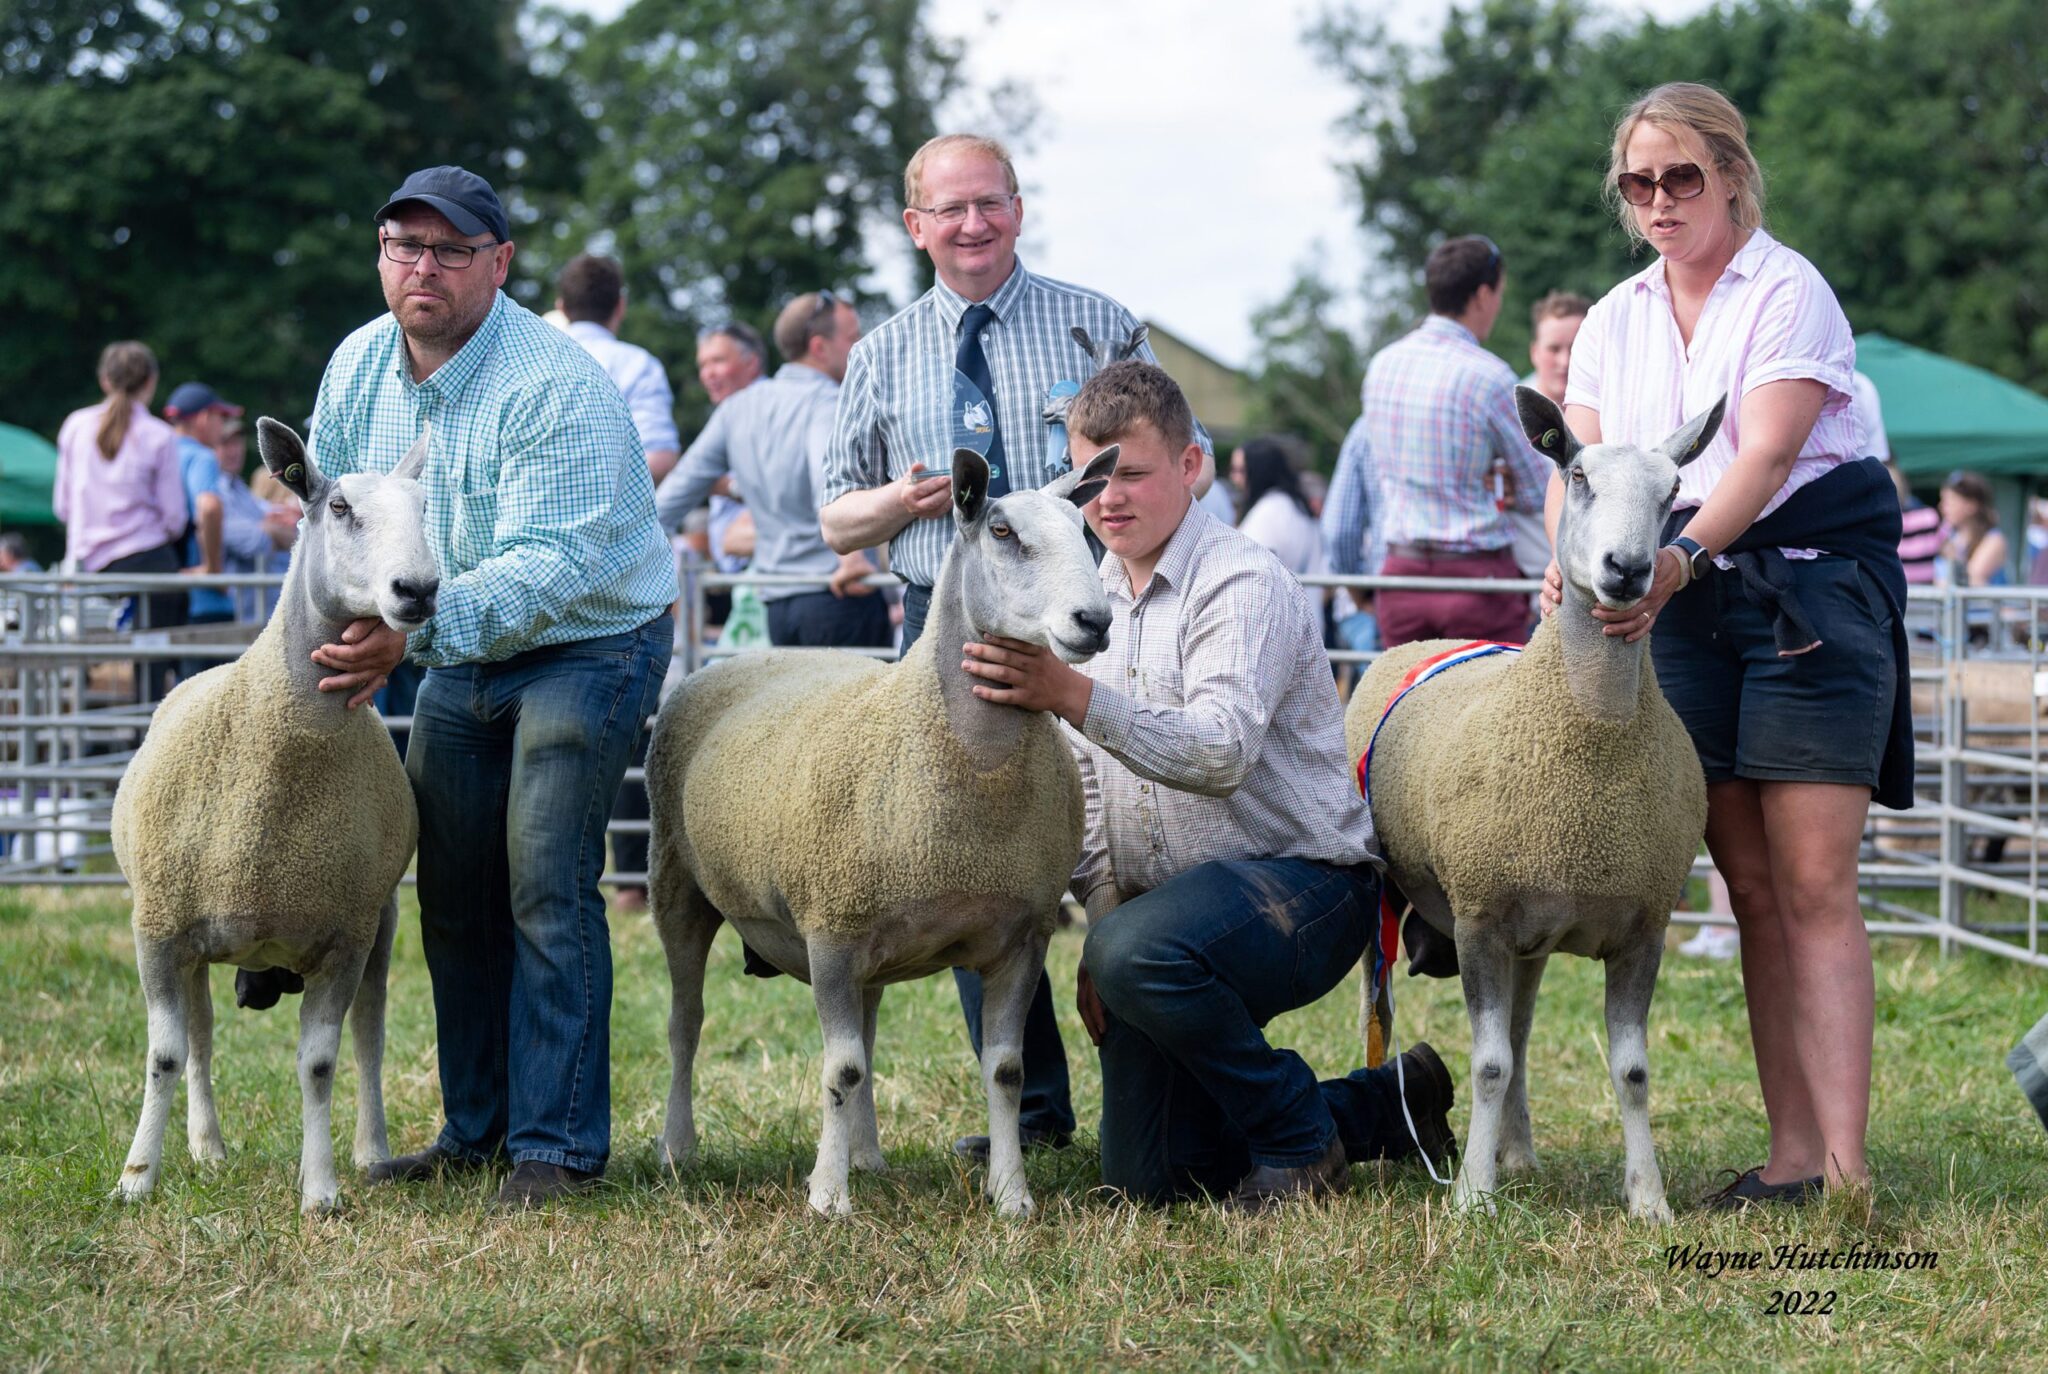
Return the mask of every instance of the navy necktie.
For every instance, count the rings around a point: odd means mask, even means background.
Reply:
[[[1004,444],[998,416],[997,400],[981,338],[982,330],[994,319],[994,312],[985,302],[971,305],[962,315],[956,357],[956,369],[977,387],[989,405],[991,434],[986,458],[990,467],[988,497],[992,499],[1007,494],[1011,487],[1004,457]]]

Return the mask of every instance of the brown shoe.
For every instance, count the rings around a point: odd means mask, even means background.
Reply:
[[[544,1206],[593,1190],[601,1181],[603,1175],[534,1160],[518,1162],[490,1204],[492,1210],[516,1212]]]
[[[372,1184],[423,1182],[432,1180],[438,1176],[472,1173],[488,1166],[482,1161],[449,1151],[437,1142],[422,1151],[372,1163],[366,1166],[367,1181]]]
[[[1226,1210],[1256,1213],[1268,1211],[1295,1200],[1333,1196],[1346,1190],[1349,1183],[1349,1165],[1340,1139],[1333,1135],[1321,1158],[1307,1166],[1291,1167],[1256,1166],[1221,1203]]]
[[[1779,1204],[1802,1206],[1819,1199],[1825,1192],[1825,1179],[1819,1176],[1778,1184],[1764,1182],[1760,1166],[1740,1173],[1724,1169],[1723,1174],[1734,1176],[1731,1182],[1702,1198],[1701,1207],[1714,1211],[1740,1211],[1752,1206]]]
[[[1449,1121],[1449,1114],[1454,1104],[1454,1085],[1447,1068],[1430,1044],[1420,1041],[1396,1058],[1401,1070],[1403,1093],[1421,1150],[1434,1165],[1446,1166],[1457,1158],[1457,1141]]]

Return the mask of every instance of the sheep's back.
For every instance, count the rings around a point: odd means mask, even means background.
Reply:
[[[923,654],[893,668],[851,655],[770,651],[742,656],[691,677],[664,708],[648,763],[659,829],[720,911],[789,920],[803,933],[857,931],[881,911],[941,897],[985,894],[1016,899],[1051,920],[1079,855],[1083,805],[1078,771],[1054,721],[1042,715],[1027,719],[1021,745],[997,769],[977,771],[948,732],[935,681],[918,671]]]
[[[402,877],[416,844],[418,824],[413,794],[388,732],[374,711],[354,711],[333,735],[308,735],[291,727],[290,700],[251,680],[256,674],[209,673],[180,686],[161,707],[117,792],[112,825],[116,856],[134,892],[133,924],[139,935],[164,939],[203,919],[231,919],[255,937],[293,941],[325,932],[352,943],[372,939],[381,905]]]

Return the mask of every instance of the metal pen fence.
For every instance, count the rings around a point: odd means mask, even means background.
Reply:
[[[1907,611],[1917,753],[1916,806],[1906,813],[1873,808],[1858,867],[1860,896],[1871,933],[1933,938],[1943,953],[1962,945],[2048,968],[2041,938],[2044,874],[2042,717],[2048,695],[2048,588],[1914,588]],[[165,660],[224,660],[236,656],[255,634],[255,625],[213,625],[140,632],[124,625],[121,608],[135,592],[202,587],[275,589],[276,575],[74,575],[0,573],[0,886],[120,884],[106,833],[113,792],[149,721],[152,706],[138,699],[137,665]],[[740,650],[704,641],[705,606],[711,594],[746,587],[823,589],[824,578],[720,574],[686,566],[673,677]],[[1319,576],[1303,579],[1311,587],[1366,592],[1393,589],[1534,593],[1532,581]],[[1338,649],[1329,654],[1338,673],[1369,663],[1376,653]],[[645,835],[647,821],[614,819],[613,835]],[[1728,917],[1680,910],[1681,923],[1727,923]],[[612,871],[607,884],[645,882],[643,873]],[[880,576],[868,580],[877,590],[897,584]],[[401,732],[411,721],[402,715],[387,722]]]

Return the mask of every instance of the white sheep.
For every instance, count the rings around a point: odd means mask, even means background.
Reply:
[[[940,569],[925,635],[895,667],[850,654],[785,649],[737,656],[690,676],[659,711],[646,764],[652,814],[651,901],[674,987],[669,1031],[673,1074],[662,1138],[665,1158],[680,1163],[695,1150],[691,1073],[700,1030],[706,954],[722,919],[777,968],[811,983],[825,1041],[823,1126],[808,1201],[819,1212],[849,1212],[848,1168],[883,1169],[873,1105],[872,1046],[882,986],[958,966],[978,971],[985,982],[982,1065],[990,1116],[989,1194],[1006,1215],[1031,1212],[1018,1129],[1024,1017],[1042,971],[1047,941],[1081,847],[1084,799],[1078,768],[1054,717],[980,700],[959,664],[962,645],[995,634],[1050,647],[1063,661],[1081,662],[1105,647],[1111,609],[1084,541],[1079,509],[1103,490],[1117,458],[1114,447],[1042,489],[987,499],[988,463],[968,449],[956,452],[952,472],[956,537]]]
[[[1498,1167],[1534,1168],[1526,1084],[1526,1039],[1545,961],[1555,950],[1604,960],[1610,1074],[1620,1102],[1626,1148],[1625,1195],[1631,1216],[1665,1223],[1671,1219],[1649,1129],[1646,1024],[1666,928],[1704,833],[1706,806],[1703,772],[1688,734],[1657,686],[1646,638],[1633,645],[1604,634],[1589,609],[1632,605],[1649,589],[1663,525],[1683,466],[1707,446],[1721,420],[1725,399],[1652,451],[1620,443],[1580,446],[1554,404],[1529,388],[1517,388],[1518,407],[1531,441],[1556,461],[1567,485],[1555,552],[1564,583],[1564,601],[1520,654],[1477,658],[1423,680],[1389,710],[1389,701],[1412,668],[1456,644],[1433,640],[1401,646],[1376,660],[1347,708],[1347,743],[1355,767],[1369,746],[1368,796],[1393,882],[1431,926],[1454,937],[1472,1033],[1473,1118],[1453,1196],[1460,1206],[1490,1205]]]
[[[238,659],[183,682],[163,701],[117,792],[112,813],[113,848],[133,893],[133,930],[150,1031],[143,1110],[117,1193],[139,1201],[155,1187],[177,1076],[188,1072],[188,1137],[192,1157],[205,1164],[226,1158],[210,1078],[212,1023],[210,964],[291,970],[305,979],[297,1062],[303,1098],[302,1205],[308,1211],[332,1209],[339,1194],[329,1125],[332,1082],[344,1014],[351,1010],[360,1090],[353,1152],[359,1165],[388,1157],[381,1079],[385,982],[396,916],[395,890],[417,842],[417,816],[411,789],[389,733],[375,710],[347,710],[347,693],[317,690],[327,672],[309,657],[356,619],[376,616],[398,631],[416,630],[432,615],[439,578],[422,526],[424,493],[416,478],[428,455],[425,433],[392,474],[323,478],[294,432],[266,416],[257,425],[266,467],[303,501],[306,511],[279,605],[264,631]]]

